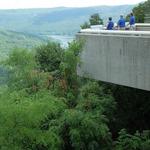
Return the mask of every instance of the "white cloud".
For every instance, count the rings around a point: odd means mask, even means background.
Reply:
[[[64,6],[69,7],[81,7],[101,5],[114,5],[131,4],[136,4],[144,0],[0,0],[0,9],[13,8],[43,8]]]

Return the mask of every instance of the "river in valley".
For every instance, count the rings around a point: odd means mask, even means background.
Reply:
[[[76,37],[75,36],[65,35],[48,35],[48,37],[54,39],[52,40],[56,41],[60,43],[62,47],[67,47],[69,42],[74,41],[72,40]]]

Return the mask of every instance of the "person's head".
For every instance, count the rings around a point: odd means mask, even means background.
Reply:
[[[133,13],[130,13],[131,16],[133,16]]]
[[[112,17],[109,17],[109,21],[112,21]]]
[[[123,15],[120,15],[120,18],[123,18]]]

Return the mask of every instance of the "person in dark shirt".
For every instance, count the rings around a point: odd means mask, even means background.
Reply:
[[[130,26],[130,30],[135,30],[135,17],[132,12],[130,15],[130,21],[129,22]]]
[[[112,17],[109,17],[108,25],[107,26],[107,30],[113,30],[114,24],[113,20],[112,22]]]
[[[121,30],[125,30],[125,18],[124,20],[123,15],[121,15],[119,20],[118,23],[118,28]]]

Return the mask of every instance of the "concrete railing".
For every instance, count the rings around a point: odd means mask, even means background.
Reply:
[[[98,80],[117,84],[136,88],[150,91],[150,31],[101,31],[81,30],[81,32],[76,34],[78,39],[85,39],[85,43],[83,51],[81,55],[81,62],[82,62],[78,68],[78,75]]]
[[[84,29],[79,32],[81,33],[85,33],[98,34],[113,35],[118,35],[116,36],[121,35],[125,35],[123,36],[127,35],[128,37],[128,35],[133,36],[150,36],[150,31],[137,31],[123,30],[124,31],[116,30],[103,30],[93,29],[95,30],[91,29]]]
[[[139,31],[150,31],[150,23],[137,23],[136,26],[136,30]]]
[[[150,23],[136,23],[135,26],[135,31],[150,31]],[[107,28],[102,25],[93,25],[95,26],[90,26],[92,27],[88,29],[89,31],[89,29],[96,30],[96,32],[100,30],[104,30],[102,31],[107,30],[105,29]],[[129,29],[129,24],[130,23],[126,22],[126,31],[130,30]],[[118,30],[117,29],[116,25],[114,31]],[[84,28],[83,32],[85,30]]]

